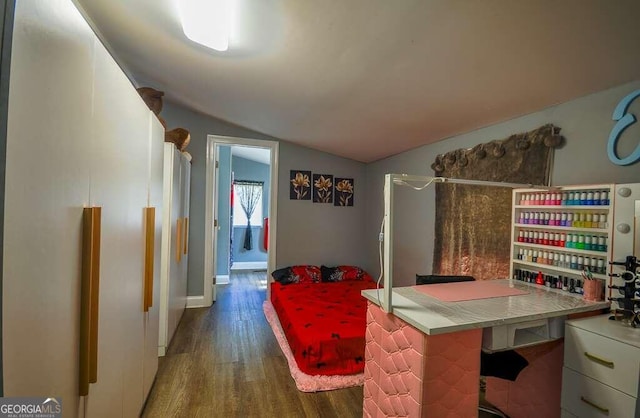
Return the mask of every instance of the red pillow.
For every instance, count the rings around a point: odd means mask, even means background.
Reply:
[[[366,272],[362,269],[358,267],[352,266],[337,266],[343,272],[342,279],[343,281],[356,280],[360,281],[365,280],[373,281],[373,278]]]
[[[318,266],[306,265],[301,265],[297,266],[291,266],[292,278],[292,282],[299,283],[316,283],[321,281],[321,271]]]

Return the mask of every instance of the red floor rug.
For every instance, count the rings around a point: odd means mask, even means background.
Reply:
[[[288,363],[291,375],[295,382],[298,389],[303,392],[312,392],[325,391],[357,386],[362,386],[364,382],[364,373],[352,375],[337,376],[309,375],[304,373],[298,368],[275,311],[270,301],[263,302],[263,309],[267,320],[270,325]]]

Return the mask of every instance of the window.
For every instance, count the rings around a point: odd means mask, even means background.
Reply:
[[[252,182],[234,182],[233,197],[233,226],[247,226],[247,218],[242,206],[240,195],[242,192],[239,188],[245,188],[251,198],[252,195],[255,207],[250,220],[251,226],[261,226],[263,221],[263,206],[262,183]]]

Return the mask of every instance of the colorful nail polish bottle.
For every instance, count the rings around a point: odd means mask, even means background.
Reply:
[[[575,248],[580,249],[585,249],[585,236],[581,234],[582,235],[578,235],[578,240],[577,244]]]
[[[598,251],[606,252],[607,250],[606,237],[604,236],[600,236],[596,239],[598,239],[598,245],[597,243],[598,249]]]
[[[592,221],[592,228],[599,228],[600,216],[600,215],[596,213],[597,214],[593,214]]]
[[[575,255],[571,255],[570,262],[570,269],[574,269],[574,270],[578,268],[578,257]]]
[[[601,229],[606,229],[608,226],[607,218],[607,214],[605,213],[601,213],[600,216],[600,222],[599,224]]]
[[[584,227],[589,228],[593,227],[592,226],[592,222],[593,216],[591,213],[587,213],[585,214]]]

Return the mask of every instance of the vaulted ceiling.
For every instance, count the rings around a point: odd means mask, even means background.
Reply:
[[[640,78],[640,0],[335,0],[238,0],[234,30],[228,52],[216,52],[191,42],[183,34],[178,15],[177,0],[76,0],[121,64],[139,85],[148,85],[164,91],[168,99],[229,122],[294,143],[365,162],[375,160]]]

